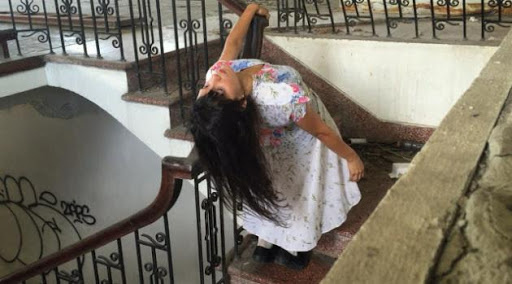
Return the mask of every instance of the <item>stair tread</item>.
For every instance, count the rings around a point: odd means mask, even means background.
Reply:
[[[180,98],[178,86],[168,86],[168,92],[166,93],[163,87],[159,86],[158,87],[154,87],[141,91],[134,91],[126,93],[122,97],[123,100],[127,101],[140,103],[153,105],[166,106],[172,105],[178,103]],[[185,97],[190,96],[190,92],[186,92],[182,95]]]
[[[184,140],[192,142],[194,142],[193,136],[192,135],[185,126],[181,124],[182,125],[180,125],[171,129],[167,129],[164,134],[165,137],[172,139],[177,139]]]
[[[290,269],[273,263],[267,264],[263,264],[252,261],[252,253],[256,245],[256,239],[254,239],[247,248],[242,253],[239,259],[234,259],[229,268],[229,272],[231,279],[231,283],[260,283],[264,284],[297,283],[319,283],[324,277],[334,262],[334,259],[314,252],[311,258],[309,265],[304,269],[299,271]]]

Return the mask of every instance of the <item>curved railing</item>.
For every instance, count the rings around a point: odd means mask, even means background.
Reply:
[[[187,159],[179,158],[167,157],[162,160],[162,174],[160,190],[154,200],[150,205],[133,215],[76,243],[41,259],[22,268],[0,279],[0,283],[18,283],[44,273],[60,265],[78,258],[82,255],[103,246],[154,222],[170,209],[173,206],[180,194],[183,179],[191,179],[194,173],[198,169],[194,166],[196,159],[192,154]]]
[[[129,217],[74,244],[47,256],[16,271],[0,279],[0,284],[19,283],[40,275],[43,283],[47,282],[47,275],[49,271],[54,271],[57,279],[61,277],[69,282],[83,282],[82,267],[79,258],[90,251],[93,257],[94,270],[96,282],[99,282],[97,264],[102,262],[95,256],[95,250],[114,241],[118,242],[118,255],[123,256],[120,238],[134,232],[138,251],[139,277],[143,277],[139,245],[149,245],[139,238],[138,230],[152,223],[163,216],[165,224],[166,233],[160,235],[165,239],[163,247],[167,248],[170,280],[173,284],[172,258],[170,250],[170,242],[168,230],[167,212],[174,205],[180,194],[183,179],[190,179],[194,181],[196,198],[197,236],[199,256],[199,268],[201,272],[201,283],[204,283],[204,275],[210,275],[215,282],[215,270],[221,266],[224,280],[227,274],[226,255],[225,251],[222,195],[212,190],[208,175],[200,170],[195,153],[193,150],[189,157],[183,158],[165,157],[162,162],[162,173],[160,190],[152,203],[144,209]],[[258,15],[253,21],[246,37],[244,48],[240,57],[245,58],[260,58],[264,28],[268,26],[268,20]],[[220,3],[237,14],[242,14],[246,4],[230,0],[219,0]],[[61,273],[58,268],[62,264],[76,260],[79,267],[76,273]],[[107,265],[110,273],[110,269],[117,269],[121,271],[123,283],[127,283],[122,258],[117,265]],[[208,184],[206,197],[200,204],[199,199],[199,183],[204,181]],[[234,217],[235,255],[238,251],[237,245],[241,243],[240,229],[237,225]],[[218,249],[218,231],[216,217],[220,211],[221,252]],[[159,280],[156,271],[156,265],[153,265],[152,280]],[[204,228],[201,227],[201,208],[204,212]],[[206,257],[203,256],[203,241],[206,242]],[[237,214],[238,205],[233,207],[233,214]],[[204,267],[203,258],[207,259],[208,265]],[[113,282],[109,275],[109,283]],[[204,229],[204,240],[202,235]],[[215,204],[219,204],[217,209]]]

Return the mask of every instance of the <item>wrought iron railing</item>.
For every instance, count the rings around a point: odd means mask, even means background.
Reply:
[[[299,27],[310,32],[321,22],[324,31],[327,25],[334,34],[341,31],[346,35],[352,35],[357,27],[367,26],[372,36],[384,36],[391,37],[393,30],[398,28],[399,24],[410,24],[414,38],[428,37],[420,32],[420,27],[428,27],[431,31],[431,37],[435,39],[439,38],[440,32],[445,30],[449,26],[459,26],[462,39],[468,39],[468,25],[479,21],[477,28],[479,38],[483,40],[498,27],[508,28],[512,22],[512,0],[482,0],[478,1],[460,0],[429,0],[425,1],[413,0],[347,0],[335,1],[334,4],[340,6],[341,13],[334,13],[330,0],[277,0],[278,26],[279,31],[290,31],[299,32]],[[376,27],[382,23],[385,27],[385,34],[378,34]]]
[[[212,186],[209,175],[202,170],[193,151],[189,158],[176,158],[166,157],[162,163],[162,178],[160,190],[151,205],[128,218],[63,249],[26,266],[0,279],[0,283],[113,283],[175,283],[171,242],[171,229],[175,229],[169,221],[169,212],[179,197],[184,179],[193,181],[195,190],[195,202],[197,227],[198,269],[200,284],[208,280],[212,283],[229,283],[227,271],[226,235],[227,227],[224,221],[224,209],[223,194]],[[240,234],[243,229],[236,223],[236,218],[233,218],[235,253],[244,238]],[[144,232],[143,226],[159,224],[159,232],[153,235]],[[200,195],[200,188],[204,186],[206,194],[205,198]],[[133,238],[134,242],[127,244],[128,238]],[[129,264],[133,264],[131,271],[127,273]],[[241,210],[240,206],[235,206],[234,211]],[[99,253],[98,249],[104,252],[108,251],[107,255]],[[135,248],[129,246],[133,244]]]
[[[193,180],[195,189],[197,232],[198,266],[200,283],[204,283],[207,277],[214,283],[228,283],[226,248],[226,225],[224,221],[224,196],[212,186],[208,173],[202,171],[195,156],[191,155],[188,159],[164,158],[162,165],[162,178],[160,191],[152,204],[134,215],[86,238],[24,267],[0,279],[0,283],[64,283],[131,283],[135,281],[155,283],[167,282],[174,283],[170,230],[172,226],[169,221],[168,212],[179,197],[183,178]],[[119,0],[112,2],[108,0],[91,1],[89,11],[93,17],[86,20],[81,0],[54,0],[56,18],[52,18],[57,27],[57,37],[61,42],[62,54],[68,54],[65,41],[71,39],[82,48],[81,55],[92,56],[86,45],[90,35],[95,47],[96,58],[101,58],[104,45],[99,43],[110,39],[114,48],[119,51],[119,60],[129,60],[124,57],[123,21],[120,15]],[[172,78],[168,78],[166,71],[168,69],[163,42],[162,13],[159,0],[128,0],[130,17],[125,23],[129,24],[128,32],[132,33],[134,65],[139,83],[137,87],[142,90],[146,81],[158,84],[167,93],[166,85]],[[191,17],[191,1],[186,1],[187,17],[179,22],[176,13],[176,1],[172,2],[175,43],[174,60],[181,99],[184,91],[195,92],[200,80],[200,74],[208,68],[208,44],[205,25],[204,0],[201,1],[204,38],[201,44],[197,37],[202,22]],[[52,46],[52,31],[55,27],[50,25],[51,19],[45,0],[23,0],[14,8],[14,0],[9,0],[10,15],[12,27],[18,34],[15,45],[20,55],[23,47],[19,40],[37,35],[39,44],[47,44],[51,54],[59,47]],[[241,56],[256,58],[261,54],[263,30],[269,23],[265,18],[257,17],[252,24]],[[220,39],[223,44],[228,28],[233,24],[227,19],[223,19],[221,3],[238,14],[242,14],[245,4],[237,2],[222,0],[219,6]],[[243,240],[242,234],[243,229],[237,222],[237,216],[243,205],[233,199],[233,222],[232,226],[235,258],[239,255],[239,246]],[[142,232],[143,227],[160,218],[160,231],[154,235]],[[136,271],[129,269],[129,262],[135,259],[137,279],[128,278],[128,270],[132,274]],[[179,44],[178,31],[182,31],[186,42],[182,48]],[[133,234],[134,248],[122,240],[131,238],[129,234]],[[205,197],[201,200],[200,188],[204,188]],[[165,253],[164,262],[157,254]],[[113,25],[109,15],[116,17]]]

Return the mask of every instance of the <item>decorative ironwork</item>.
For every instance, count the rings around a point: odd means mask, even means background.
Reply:
[[[156,251],[158,250],[167,252],[170,256],[170,239],[168,235],[164,233],[160,232],[156,234],[154,238],[147,234],[141,234],[139,238],[138,230],[136,233],[137,259],[138,257],[139,273],[141,274],[140,279],[142,280],[143,274],[143,270],[149,272],[149,278],[151,283],[163,283],[164,279],[169,275],[169,271],[165,268],[163,266],[159,266]],[[151,261],[143,264],[142,265],[141,246],[149,247],[151,251]],[[171,267],[173,265],[170,263],[167,264]],[[168,218],[165,214],[163,218]],[[169,256],[168,261],[172,260]],[[167,224],[167,221],[164,222]]]
[[[17,12],[23,15],[34,15],[38,13],[39,13],[40,9],[39,5],[35,4],[34,5],[34,0],[21,0],[19,5],[17,7]]]
[[[64,14],[73,15],[78,13],[78,9],[75,5],[74,7],[74,0],[61,0],[62,4],[59,7],[60,12]]]
[[[114,15],[115,11],[115,9],[114,8],[110,6],[111,2],[110,0],[98,0],[98,5],[95,9],[97,14],[102,15]]]
[[[222,282],[227,273],[225,265],[225,241],[223,215],[223,202],[221,193],[215,190],[212,185],[209,175],[206,172],[194,177],[195,189],[197,233],[197,237],[199,248],[198,254],[199,258],[199,267],[202,272],[200,275],[201,283],[204,283],[204,277],[207,276],[211,277],[212,283]],[[206,196],[200,203],[199,192],[199,184],[206,182]],[[217,282],[216,268],[222,264],[223,275],[221,280]],[[206,252],[206,262],[206,267],[203,262],[203,250],[202,241],[204,241]],[[202,238],[202,228],[204,228],[204,238]],[[219,214],[220,224],[218,221],[217,214]],[[236,211],[236,205],[234,204],[234,208]],[[201,225],[204,221],[204,227]],[[219,248],[219,240],[220,242],[220,251]],[[200,213],[202,209],[203,214]],[[219,238],[220,231],[220,240]]]
[[[219,266],[221,262],[221,258],[218,251],[218,235],[217,218],[216,214],[217,212],[215,204],[218,200],[218,194],[215,192],[211,192],[211,189],[209,189],[207,198],[203,199],[201,207],[204,211],[205,229],[205,235],[204,239],[206,243],[207,259],[208,264],[205,269],[205,274],[208,275],[212,274],[214,269]]]
[[[113,283],[113,278],[112,271],[113,269],[118,270],[121,274],[122,279],[122,283],[126,283],[126,279],[123,254],[122,243],[119,238],[117,241],[117,252],[112,252],[109,257],[101,256],[96,257],[96,253],[94,250],[91,252],[93,260],[94,272],[96,283]],[[98,265],[101,265],[105,267],[107,272],[107,279],[100,279],[98,269]]]
[[[57,268],[53,271],[55,271],[55,275],[58,280],[63,280],[71,284],[83,284],[84,282],[82,273],[78,270],[72,270],[71,273],[70,273],[66,271],[58,270],[58,268]]]

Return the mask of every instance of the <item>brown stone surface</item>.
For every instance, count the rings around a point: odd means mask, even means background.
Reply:
[[[45,62],[42,56],[32,56],[34,57],[29,57],[17,60],[4,60],[0,61],[0,77],[12,74],[19,72],[26,71],[45,66]]]
[[[194,140],[191,133],[190,132],[184,125],[179,125],[181,126],[174,127],[171,129],[167,129],[164,134],[165,137],[172,139],[186,140],[187,141],[193,142]]]
[[[463,201],[482,153],[512,87],[512,33],[509,33],[481,73],[471,86],[453,107],[423,149],[413,160],[409,172],[394,185],[339,258],[322,283],[420,283],[431,282],[434,278],[435,267],[439,259],[439,253],[447,240],[450,230],[456,223],[457,203]],[[496,207],[504,212],[503,199],[495,201]],[[510,259],[500,258],[504,260],[500,269],[506,269]],[[472,206],[480,213],[485,212],[475,202]],[[474,234],[475,239],[483,239],[479,234]],[[492,94],[493,100],[489,99],[488,94]],[[486,283],[475,280],[474,283]],[[481,224],[487,222],[480,219]]]
[[[256,239],[254,239],[247,248],[242,253],[241,258],[233,260],[228,270],[233,284],[238,283],[248,284],[252,283],[271,284],[298,283],[311,284],[320,282],[333,263],[333,259],[320,254],[314,253],[308,266],[304,269],[300,271],[293,270],[279,265],[271,264],[262,264],[252,261],[252,253],[256,245]]]
[[[99,59],[94,57],[72,56],[52,54],[44,56],[45,61],[48,62],[62,63],[79,65],[95,67],[105,69],[122,70],[126,70],[132,67],[133,63],[122,61],[116,61]]]
[[[178,103],[180,99],[179,91],[178,88],[180,87],[173,85],[169,85],[167,93],[162,86],[158,86],[142,91],[134,91],[123,95],[122,99],[126,101],[135,102],[146,104],[158,105],[163,106],[167,106]],[[184,96],[188,96],[186,93]]]
[[[339,127],[343,137],[364,137],[371,141],[386,142],[393,142],[403,140],[408,140],[420,142],[426,142],[434,130],[433,128],[408,126],[380,121],[365,110],[352,101],[344,94],[337,89],[326,82],[280,48],[268,40],[264,40],[262,56],[263,60],[277,64],[292,66],[302,75],[303,79],[319,96],[333,117],[337,117],[337,122],[340,122]]]

